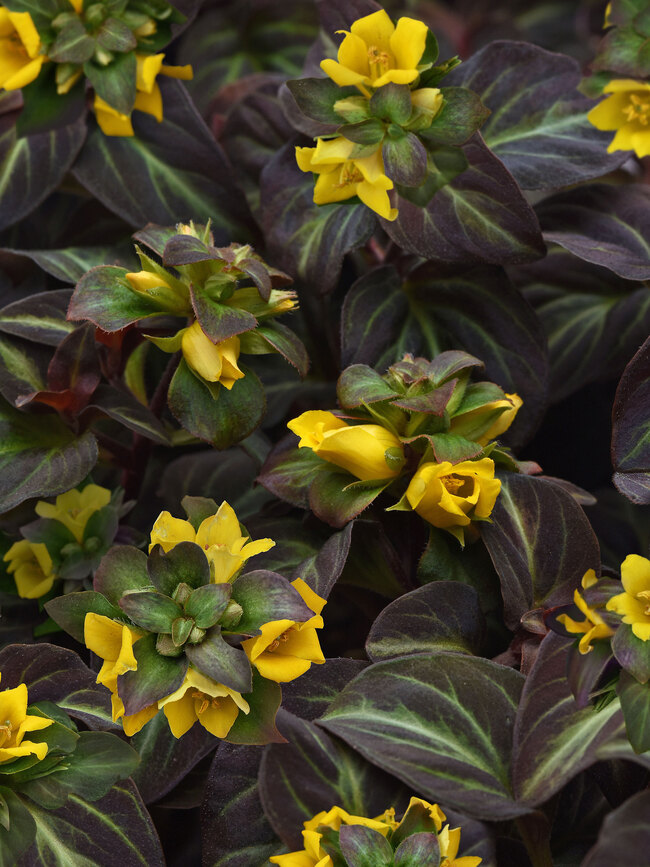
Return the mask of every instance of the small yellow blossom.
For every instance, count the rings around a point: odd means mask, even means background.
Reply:
[[[18,594],[21,598],[34,599],[39,598],[49,592],[53,585],[56,575],[53,568],[53,563],[47,548],[44,543],[35,543],[22,539],[13,544],[6,553],[3,559],[8,562],[7,572],[14,575]]]
[[[332,867],[332,861],[329,855],[321,848],[320,843],[322,836],[316,829],[320,827],[330,828],[335,831],[339,831],[342,825],[360,825],[371,828],[385,836],[395,827],[393,809],[375,819],[352,815],[338,806],[334,806],[330,810],[320,812],[311,819],[304,822],[304,829],[302,833],[305,849],[301,851],[271,857],[270,862],[281,867]]]
[[[577,588],[574,592],[574,604],[585,616],[584,621],[575,621],[566,614],[559,615],[557,619],[567,631],[573,634],[582,634],[579,644],[579,652],[584,655],[593,650],[592,641],[613,635],[613,631],[603,620],[595,608],[589,606]],[[590,569],[584,575],[581,583],[583,589],[587,589],[598,581],[594,570]]]
[[[299,168],[305,172],[312,172],[318,174],[314,190],[314,203],[320,205],[341,201],[357,196],[368,207],[384,218],[390,221],[395,220],[398,214],[397,209],[391,207],[388,191],[394,189],[393,181],[386,176],[380,147],[369,156],[353,157],[353,153],[360,147],[342,136],[330,140],[318,139],[316,147],[296,147],[296,157]]]
[[[432,525],[448,531],[464,543],[464,528],[475,519],[486,519],[490,516],[501,487],[501,481],[494,478],[494,462],[489,458],[483,458],[477,461],[463,461],[458,464],[426,462],[420,465],[410,482],[406,492],[406,497],[410,506]]]
[[[316,614],[305,622],[297,622],[286,619],[269,622],[261,626],[261,635],[241,642],[250,661],[264,678],[281,683],[292,681],[303,674],[311,667],[312,663],[321,664],[325,662],[316,631],[324,625],[323,619],[320,615],[326,601],[316,594],[302,579],[298,578],[291,583],[306,603]]]
[[[138,732],[158,711],[156,703],[134,714],[126,715],[124,705],[117,692],[117,680],[120,675],[137,669],[137,663],[133,651],[133,644],[146,633],[142,630],[128,626],[93,612],[88,612],[84,622],[84,640],[87,647],[104,661],[96,680],[110,690],[112,703],[112,716],[114,723],[121,719],[125,733],[130,736]]]
[[[339,86],[357,86],[366,96],[368,87],[377,88],[389,83],[410,84],[417,79],[422,68],[419,64],[424,54],[428,28],[423,22],[406,17],[400,18],[395,26],[384,9],[355,20],[349,31],[338,31],[346,34],[338,50],[338,60],[326,59],[321,62],[321,69]]]
[[[616,130],[616,134],[608,148],[608,152],[620,150],[633,150],[639,158],[650,155],[650,82],[627,79],[614,79],[604,86],[603,93],[609,95],[588,113],[588,120],[599,130]]]
[[[450,829],[449,824],[443,825],[446,820],[446,815],[437,804],[431,804],[420,798],[412,797],[409,803],[409,807],[420,804],[429,814],[434,823],[437,833],[441,859],[439,867],[478,867],[482,860],[479,856],[467,856],[456,858],[460,844],[461,828]]]
[[[43,730],[49,726],[55,721],[35,715],[27,715],[28,697],[27,686],[23,683],[14,688],[0,691],[0,764],[22,756],[35,755],[40,761],[45,757],[48,751],[48,745],[44,743],[34,742],[24,737],[32,732]]]
[[[425,111],[430,115],[432,120],[439,112],[443,105],[444,101],[443,95],[439,88],[421,88],[411,92],[411,99],[412,105]]]
[[[245,376],[239,368],[237,364],[240,350],[240,342],[238,337],[234,336],[214,344],[202,330],[199,322],[195,321],[189,328],[185,329],[182,335],[181,349],[186,362],[200,377],[209,382],[218,382],[229,390],[233,388],[235,382]]]
[[[449,432],[465,437],[482,445],[486,445],[508,430],[515,418],[523,402],[519,395],[506,393],[504,399],[492,401],[468,412],[455,415],[451,420]],[[481,432],[484,423],[487,423],[487,428]]]
[[[148,55],[136,54],[137,69],[136,74],[136,94],[134,109],[150,114],[160,123],[163,118],[162,94],[155,78],[160,74],[177,79],[190,80],[194,77],[191,65],[179,66],[163,65],[164,54]],[[103,133],[110,136],[133,136],[134,132],[130,114],[121,114],[97,95],[95,95],[94,106],[97,121]]]
[[[361,480],[368,481],[394,478],[398,475],[404,462],[403,447],[398,437],[380,425],[374,424],[350,425],[330,412],[324,411],[307,411],[289,422],[287,427],[300,438],[299,448],[307,447],[313,450],[316,455],[333,464],[346,470]]]
[[[627,556],[621,567],[621,575],[624,592],[609,599],[606,608],[622,616],[623,622],[632,626],[632,632],[639,639],[643,641],[650,641],[650,560],[639,555],[632,554]]]
[[[158,707],[164,711],[172,733],[177,738],[182,737],[198,720],[203,727],[216,737],[223,738],[227,736],[240,711],[247,715],[251,709],[241,694],[207,677],[190,667],[181,686],[171,695],[158,701]]]
[[[268,551],[276,544],[269,537],[252,542],[248,536],[242,536],[240,525],[233,508],[224,500],[216,514],[204,519],[196,532],[190,522],[173,517],[169,512],[165,511],[158,516],[152,528],[149,550],[159,544],[166,553],[181,542],[192,542],[202,547],[210,564],[212,583],[225,583],[231,581],[248,559],[256,555]]]
[[[77,541],[81,544],[88,519],[96,512],[110,503],[111,493],[109,489],[94,484],[90,484],[81,490],[75,488],[57,496],[55,503],[51,504],[44,501],[38,501],[35,507],[36,513],[43,518],[54,519],[65,525],[72,533]]]
[[[9,90],[19,89],[28,85],[37,78],[47,57],[43,54],[40,37],[29,12],[13,12],[4,7],[0,7],[0,87]]]

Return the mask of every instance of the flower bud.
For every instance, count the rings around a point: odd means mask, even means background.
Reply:
[[[139,272],[126,273],[125,277],[133,291],[152,300],[163,310],[175,313],[185,313],[188,308],[188,297],[172,286],[160,275],[149,271],[143,270]]]
[[[235,601],[231,599],[228,604],[219,622],[222,628],[229,629],[237,626],[240,621],[243,614],[243,609],[241,605]]]
[[[318,411],[308,411],[290,422],[287,427],[300,437],[299,447],[309,447],[320,457],[329,462],[346,470],[362,481],[394,478],[398,475],[405,460],[401,441],[391,432],[378,424],[350,425],[330,412]]]
[[[459,435],[483,445],[498,437],[511,426],[523,402],[517,394],[506,394],[504,399],[491,401],[475,409],[457,415],[452,418],[449,432]]]

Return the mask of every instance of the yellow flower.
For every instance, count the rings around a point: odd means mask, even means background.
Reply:
[[[465,437],[478,443],[484,445],[497,438],[510,427],[523,403],[522,399],[516,394],[506,394],[505,399],[492,401],[468,412],[456,415],[452,418],[449,432]]]
[[[501,481],[494,478],[494,463],[489,457],[476,461],[463,461],[454,465],[449,462],[436,463],[426,462],[420,465],[410,482],[406,492],[406,497],[411,507],[432,525],[446,530],[464,543],[464,527],[476,519],[487,519],[492,511],[501,487]]]
[[[136,94],[134,109],[152,115],[160,123],[163,117],[162,95],[156,79],[158,74],[185,80],[193,79],[192,66],[171,66],[163,64],[164,54],[148,55],[136,54],[137,69],[136,74]],[[103,133],[112,136],[133,136],[134,132],[130,114],[122,114],[107,103],[96,94],[94,104],[97,121]]]
[[[84,640],[87,647],[104,661],[96,680],[111,691],[113,722],[121,719],[125,733],[130,736],[138,732],[158,711],[157,705],[153,704],[132,715],[124,715],[125,710],[124,705],[117,692],[117,678],[128,671],[137,670],[137,661],[133,653],[133,645],[145,632],[89,611],[84,619]]]
[[[585,616],[584,621],[575,621],[566,614],[559,615],[557,619],[567,631],[573,634],[582,634],[579,644],[579,652],[584,655],[593,650],[592,641],[613,635],[613,631],[603,620],[596,610],[588,605],[577,588],[574,592],[574,604]],[[582,578],[582,588],[586,589],[598,581],[594,569],[589,569]]]
[[[315,172],[318,176],[314,190],[314,203],[319,205],[346,200],[356,195],[368,207],[384,218],[390,221],[395,220],[398,214],[397,209],[391,207],[388,191],[393,189],[393,181],[386,176],[381,151],[379,147],[372,155],[359,158],[351,156],[360,147],[341,136],[331,140],[319,139],[315,148],[305,147],[296,147],[296,158],[299,168],[305,172]]]
[[[323,619],[320,615],[326,601],[317,595],[302,579],[298,578],[291,583],[309,607],[315,612],[315,616],[304,622],[297,622],[286,619],[269,622],[261,626],[261,635],[242,642],[242,646],[251,662],[264,678],[281,683],[292,681],[303,674],[310,668],[312,663],[321,664],[325,662],[316,631],[324,625]]]
[[[170,275],[163,277],[156,273],[144,270],[127,273],[125,277],[133,291],[144,296],[158,304],[163,309],[172,312],[189,313],[191,309],[188,289]]]
[[[622,616],[623,622],[631,625],[633,634],[642,641],[650,641],[650,560],[636,554],[632,554],[627,556],[621,567],[621,575],[624,592],[609,599],[606,606],[607,610],[613,611]]]
[[[338,50],[338,61],[327,59],[321,62],[321,69],[339,86],[356,85],[364,94],[368,95],[367,87],[377,88],[389,83],[410,84],[416,80],[422,67],[418,66],[424,53],[428,29],[424,23],[407,17],[400,18],[395,26],[384,9],[354,21],[349,31],[338,31],[346,34]]]
[[[13,573],[20,598],[35,599],[47,594],[52,587],[56,575],[53,569],[53,563],[47,548],[44,543],[35,543],[22,539],[11,546],[4,556],[3,560],[8,561],[7,572]]]
[[[437,832],[441,858],[440,867],[478,867],[482,860],[479,856],[467,856],[460,858],[456,858],[460,843],[461,832],[460,828],[451,829],[449,824],[443,825],[446,820],[446,815],[437,804],[431,804],[420,798],[412,797],[409,803],[409,807],[419,804],[426,810],[433,821]]]
[[[616,134],[608,148],[608,152],[620,150],[633,150],[639,158],[650,155],[650,83],[628,79],[613,79],[604,88],[602,93],[611,94],[588,113],[588,120],[599,130],[617,130]]]
[[[23,683],[12,689],[8,689],[0,692],[0,764],[22,756],[35,755],[40,761],[45,757],[48,751],[48,744],[24,739],[29,733],[45,729],[52,724],[53,720],[34,715],[27,715],[28,695],[27,686]]]
[[[110,490],[94,484],[89,484],[83,490],[73,489],[57,496],[55,504],[51,504],[44,501],[38,501],[35,507],[36,513],[43,518],[54,519],[65,525],[72,533],[80,544],[88,521],[94,513],[110,503],[111,495]]]
[[[25,12],[13,12],[4,7],[0,7],[0,87],[9,90],[19,89],[33,82],[38,76],[44,63],[48,58],[41,53],[42,47],[40,37],[29,13]]]
[[[198,720],[205,729],[218,738],[226,738],[240,711],[249,714],[250,707],[241,694],[205,676],[190,667],[182,684],[174,693],[158,702],[158,707],[164,711],[172,733],[177,738],[182,737]]]
[[[374,424],[350,425],[330,412],[322,411],[307,411],[288,423],[287,427],[300,438],[298,446],[311,448],[319,457],[346,470],[363,481],[395,478],[399,473],[404,461],[403,447],[399,439],[384,427]]]
[[[323,811],[304,823],[304,829],[302,833],[305,849],[300,851],[271,857],[269,861],[282,867],[332,867],[332,861],[330,857],[320,846],[321,834],[316,830],[320,825],[338,831],[342,825],[362,825],[377,831],[385,836],[396,826],[392,819],[394,811],[390,810],[375,819],[371,819],[350,814],[338,806],[334,806],[328,811]]]
[[[202,330],[199,323],[196,321],[183,332],[181,346],[184,358],[189,366],[206,381],[219,383],[229,390],[233,387],[235,381],[245,376],[237,365],[240,349],[240,342],[238,337],[234,336],[214,344]]]
[[[248,536],[242,536],[239,522],[232,507],[224,500],[216,514],[204,519],[196,532],[190,521],[174,518],[167,510],[161,513],[152,527],[149,551],[158,543],[166,553],[180,542],[193,542],[202,547],[210,564],[212,583],[228,583],[238,572],[249,558],[269,550],[276,544],[269,537],[252,542]]]

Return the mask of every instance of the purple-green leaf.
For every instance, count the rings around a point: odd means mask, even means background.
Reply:
[[[188,661],[184,656],[178,657],[161,656],[156,649],[156,635],[147,634],[133,644],[133,651],[137,664],[137,669],[123,674],[118,678],[117,690],[119,697],[124,703],[126,715],[134,714],[176,691],[181,686],[188,668]]]
[[[626,367],[618,386],[613,409],[612,460],[615,471],[613,479],[617,489],[636,504],[650,504],[650,339],[649,337]]]
[[[233,647],[225,642],[221,634],[221,627],[216,626],[211,628],[199,644],[193,644],[189,643],[185,645],[185,654],[194,668],[206,676],[240,693],[250,692],[252,688],[252,677],[251,666],[247,657],[243,650]]]
[[[309,608],[297,591],[285,577],[269,571],[255,570],[244,574],[237,578],[232,586],[232,599],[241,605],[243,612],[241,619],[234,628],[238,634],[258,635],[261,626],[269,621],[282,620],[290,620],[296,622],[303,622],[314,616],[314,612]]]

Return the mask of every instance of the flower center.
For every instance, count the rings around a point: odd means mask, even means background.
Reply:
[[[370,70],[370,74],[374,81],[393,67],[393,58],[386,52],[381,50],[376,46],[369,46],[367,54]]]
[[[0,727],[0,747],[4,746],[7,741],[11,739],[13,729],[11,721],[7,719]]]
[[[637,593],[635,597],[645,604],[643,615],[650,616],[650,590],[645,590]]]
[[[640,96],[634,93],[630,95],[630,103],[623,109],[623,113],[629,122],[638,122],[646,127],[650,121],[650,96]]]
[[[444,486],[452,495],[462,496],[469,496],[472,489],[472,483],[470,479],[464,478],[453,474],[451,475],[442,477],[441,481]]]
[[[340,188],[363,181],[363,175],[354,162],[349,161],[344,163],[341,169],[339,179],[339,183],[335,185],[337,189]]]
[[[267,651],[272,652],[278,649],[280,645],[288,640],[291,628],[283,633],[277,638],[267,647]]]
[[[26,49],[22,41],[18,32],[16,30],[7,36],[11,44],[12,51],[17,51],[26,57],[28,56]]]
[[[196,711],[199,716],[205,712],[209,708],[217,708],[219,704],[219,699],[212,697],[206,695],[199,690],[195,690],[190,696],[201,703]]]

